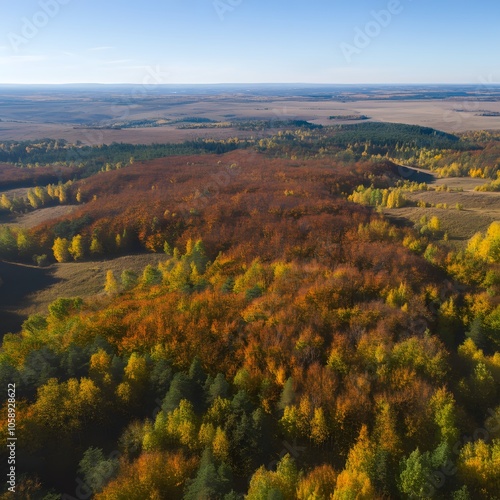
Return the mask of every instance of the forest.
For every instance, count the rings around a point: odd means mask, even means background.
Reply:
[[[101,294],[94,297],[59,297],[44,314],[32,314],[19,331],[4,335],[0,352],[0,378],[4,387],[16,384],[17,497],[33,499],[200,500],[500,499],[500,222],[496,221],[459,245],[445,239],[437,216],[413,225],[396,222],[381,211],[411,205],[409,193],[432,188],[408,179],[402,165],[425,168],[437,174],[481,178],[494,185],[500,170],[498,134],[487,132],[453,135],[421,127],[366,123],[317,127],[295,121],[268,135],[221,141],[204,140],[174,145],[89,147],[51,140],[0,144],[0,185],[3,190],[24,186],[26,195],[2,194],[0,208],[5,219],[56,205],[72,205],[73,212],[30,228],[8,224],[0,225],[0,259],[25,265],[51,266],[148,252],[163,255],[160,264],[135,270],[107,271]],[[3,391],[0,423],[4,443],[9,431],[7,391]],[[249,131],[273,128],[258,122],[246,124]],[[2,447],[0,462],[7,465],[9,449]],[[13,498],[5,487],[1,498]]]

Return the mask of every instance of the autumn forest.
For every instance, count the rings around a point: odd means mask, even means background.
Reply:
[[[18,268],[43,271],[101,261],[107,270],[98,295],[73,294],[57,298],[45,309],[22,319],[20,327],[4,335],[0,352],[0,386],[16,385],[17,499],[196,500],[500,499],[500,217],[500,134],[493,132],[447,133],[419,126],[373,123],[321,126],[299,121],[264,123],[250,121],[239,125],[249,136],[242,138],[190,140],[176,144],[86,146],[61,140],[7,141],[0,144],[0,259]],[[111,267],[111,262],[128,255],[159,258],[136,269]],[[9,435],[8,394],[2,389],[1,436]],[[9,449],[1,447],[2,468],[8,463]],[[482,210],[467,206],[473,199],[485,204]],[[36,224],[21,223],[32,216],[40,216]],[[453,187],[458,178],[466,187]],[[12,498],[5,487],[2,498]]]

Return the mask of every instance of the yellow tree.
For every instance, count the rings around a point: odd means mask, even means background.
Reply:
[[[69,247],[69,243],[67,239],[59,237],[55,239],[52,249],[54,254],[55,259],[60,263],[64,262],[68,262],[70,259]]]
[[[481,233],[477,233],[468,241],[467,252],[473,256],[495,263],[496,262],[500,262],[500,222],[495,221],[491,224],[487,230],[485,236]]]
[[[72,239],[68,249],[69,252],[75,261],[77,261],[82,260],[84,256],[84,252],[83,239],[81,235],[77,235],[72,238]]]
[[[112,381],[111,376],[111,364],[112,360],[110,355],[102,348],[92,355],[90,359],[89,372],[90,378],[100,385],[108,386]]]
[[[4,194],[3,193],[0,199],[0,207],[6,210],[10,210],[12,207],[12,203],[10,199]]]
[[[312,440],[315,444],[320,445],[324,443],[328,439],[329,435],[329,430],[325,416],[322,408],[316,408],[314,411],[314,415],[311,424],[311,431],[310,436]]]
[[[33,407],[34,411],[34,418],[36,422],[42,424],[44,428],[63,431],[66,417],[62,404],[65,398],[64,386],[58,383],[57,379],[54,378],[49,380],[42,386],[37,389],[37,399]]]
[[[67,184],[60,184],[58,187],[58,196],[59,202],[60,204],[64,204],[67,203],[68,199],[67,194]]]
[[[90,249],[91,254],[95,256],[99,256],[103,254],[103,248],[101,243],[96,235],[94,235],[91,240]]]
[[[39,208],[42,204],[42,200],[40,200],[40,199],[32,189],[29,189],[27,193],[27,197],[30,204],[35,210]]]
[[[299,480],[296,494],[297,500],[317,500],[328,499],[333,495],[337,480],[337,474],[333,467],[328,464],[324,464],[313,469],[304,477]]]
[[[224,431],[219,427],[217,427],[213,440],[212,445],[214,457],[224,462],[229,458],[229,454],[230,444],[228,439]]]
[[[432,216],[428,223],[428,228],[433,232],[437,232],[441,230],[441,223],[440,219],[436,216]]]
[[[378,404],[377,412],[374,431],[374,436],[377,441],[379,447],[384,450],[393,455],[397,455],[402,451],[401,442],[397,432],[396,419],[394,412],[389,402],[385,400],[381,400]]]
[[[457,465],[459,476],[469,489],[474,494],[474,498],[500,498],[500,439],[495,439],[490,445],[481,440],[468,443],[461,449]]]
[[[361,500],[370,500],[377,497],[372,481],[375,472],[376,460],[376,448],[369,438],[367,427],[363,424],[358,438],[355,444],[349,452],[345,468],[338,477],[335,492],[331,500],[342,500],[346,498],[355,498]]]
[[[21,257],[28,257],[32,251],[33,245],[33,239],[30,235],[26,230],[20,229],[17,234],[17,246],[19,253]]]
[[[197,435],[196,418],[192,404],[183,398],[180,402],[178,407],[172,412],[167,415],[166,430],[170,438],[178,442],[191,448],[195,448]]]
[[[298,472],[292,458],[287,454],[279,463],[276,471],[268,471],[262,465],[253,475],[250,484],[248,494],[245,500],[259,500],[271,498],[280,498],[284,500],[296,500],[296,490],[298,479]]]
[[[202,423],[198,435],[198,439],[200,446],[204,448],[211,445],[214,439],[216,431],[212,423]]]
[[[90,378],[83,378],[79,381],[75,379],[70,379],[67,383],[67,398],[65,406],[69,417],[71,427],[77,428],[90,422],[98,417],[100,413],[102,399],[100,390]]]
[[[123,462],[118,477],[109,482],[103,490],[95,496],[96,500],[116,500],[120,499],[135,500],[149,499],[154,500],[162,498],[169,499],[183,498],[183,492],[187,479],[194,474],[197,464],[196,459],[192,458],[188,459],[181,453],[170,453],[157,451],[150,453],[142,453],[138,459],[131,463]]]
[[[114,274],[112,270],[108,270],[106,274],[106,278],[104,290],[108,295],[111,295],[115,294],[118,290],[118,284],[115,278]]]
[[[137,353],[133,353],[130,357],[124,370],[124,375],[123,382],[119,384],[116,391],[120,400],[128,406],[139,405],[147,387],[146,387],[149,372],[147,366],[146,359]]]

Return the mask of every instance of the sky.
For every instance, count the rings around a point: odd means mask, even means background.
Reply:
[[[52,83],[121,83],[152,84],[212,83],[329,83],[334,84],[367,83],[500,83],[499,33],[500,3],[496,0],[294,0],[32,0],[1,0],[0,5],[0,83],[21,84]]]

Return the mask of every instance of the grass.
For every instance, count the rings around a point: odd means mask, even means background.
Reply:
[[[26,229],[34,228],[45,222],[65,216],[74,211],[78,207],[75,205],[64,205],[60,206],[57,206],[39,209],[25,214],[1,216],[0,223],[12,226],[17,226]]]
[[[140,274],[146,265],[150,264],[155,265],[166,258],[161,254],[141,254],[121,257],[112,260],[76,263],[69,263],[55,264],[46,268],[40,268],[18,264],[0,262],[0,275],[4,283],[0,286],[0,335],[10,332],[15,332],[19,330],[23,321],[30,315],[37,313],[46,314],[48,305],[59,297],[80,297],[84,298],[97,297],[103,293],[106,272],[112,269],[118,282],[123,270],[132,270]]]
[[[463,192],[457,191],[448,192],[442,191],[430,191],[410,193],[405,193],[406,197],[413,201],[424,201],[429,204],[446,204],[449,208],[441,208],[431,207],[427,208],[415,207],[408,207],[397,209],[385,209],[384,213],[392,218],[401,219],[416,223],[425,215],[429,219],[433,216],[437,216],[442,224],[442,230],[447,232],[451,241],[464,242],[470,238],[479,231],[485,231],[492,222],[500,220],[500,193],[485,193],[472,191],[475,184],[476,179],[441,179],[431,186],[436,187],[444,184],[455,189],[459,188],[464,190]],[[462,209],[458,210],[456,205],[461,205]]]

